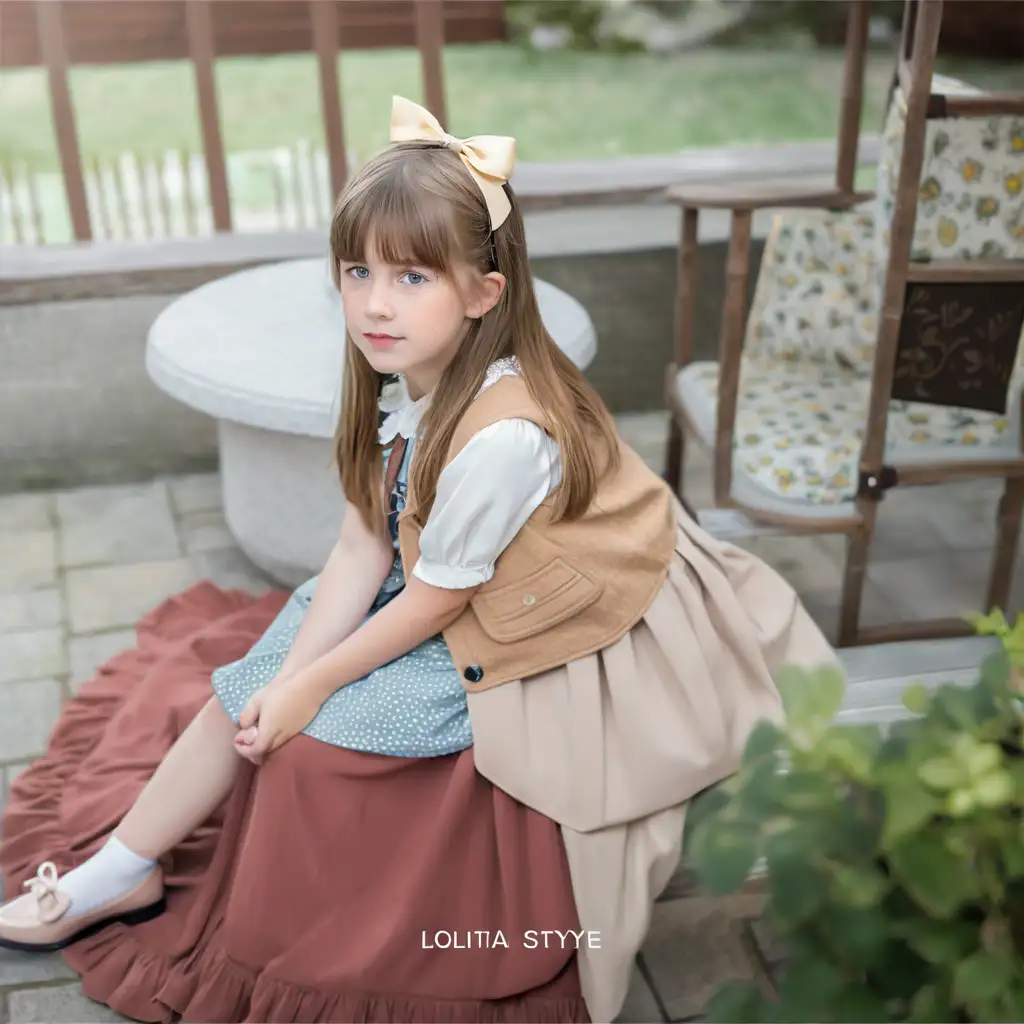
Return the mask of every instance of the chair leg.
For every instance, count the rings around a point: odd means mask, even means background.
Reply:
[[[864,511],[864,518],[860,527],[853,533],[848,535],[846,556],[840,606],[837,646],[844,647],[856,644],[859,634],[860,614],[869,553],[877,511],[873,504]]]
[[[1007,610],[1017,556],[1022,515],[1024,511],[1024,478],[1014,477],[1006,480],[1003,494],[999,502],[997,517],[997,534],[990,573],[986,607],[987,612],[997,608]]]
[[[676,496],[681,497],[683,481],[685,448],[685,434],[673,413],[670,418],[664,478]]]

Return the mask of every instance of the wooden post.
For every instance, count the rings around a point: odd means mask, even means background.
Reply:
[[[347,177],[347,163],[344,138],[344,125],[338,73],[338,17],[337,4],[332,0],[309,0],[309,4],[314,50],[316,54],[321,92],[321,100],[332,197],[331,208],[344,187]]]
[[[910,260],[923,158],[932,73],[942,20],[942,0],[929,0],[919,6],[913,39],[912,72],[909,94],[906,98],[906,122],[891,229],[891,236],[877,343],[875,349],[868,417],[861,455],[861,472],[877,473],[882,465],[887,415],[895,369],[895,355],[903,312],[905,290]]]
[[[420,52],[427,109],[435,116],[446,131],[451,131],[447,119],[443,70],[444,24],[443,0],[416,0],[415,7],[417,45]]]
[[[870,7],[870,0],[853,0],[849,8],[846,45],[844,75],[837,148],[836,185],[841,192],[853,192],[857,163],[857,157],[863,101],[863,88]]]
[[[232,228],[226,165],[221,132],[214,73],[215,54],[210,0],[186,0],[186,17],[189,52],[194,65],[209,193],[215,232],[229,232]]]
[[[686,206],[682,211],[681,237],[678,261],[678,273],[675,316],[675,360],[677,368],[681,370],[692,361],[692,342],[694,330],[698,261],[698,209]]]
[[[717,507],[731,506],[731,487],[734,431],[737,406],[742,352],[747,312],[747,292],[749,272],[752,213],[749,209],[733,210],[731,233],[726,266],[726,280],[720,340],[718,393],[713,473],[714,498]]]
[[[41,55],[47,68],[52,118],[57,141],[70,219],[74,238],[79,241],[91,241],[92,234],[75,120],[68,82],[69,63],[64,34],[62,0],[36,0],[35,8]]]

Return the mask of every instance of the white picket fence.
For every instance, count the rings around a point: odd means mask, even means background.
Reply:
[[[94,240],[131,240],[202,235],[213,232],[204,156],[186,151],[170,151],[159,157],[125,153],[112,160],[83,155],[83,170]],[[227,157],[229,187],[232,197],[233,228],[238,231],[265,231],[324,227],[330,220],[333,202],[326,152],[322,144],[303,140],[291,147],[259,152],[232,154]],[[62,176],[57,172],[41,172],[20,164],[0,163],[0,244],[41,244],[71,241],[72,236],[64,197]],[[349,154],[350,167],[355,166],[355,154]]]

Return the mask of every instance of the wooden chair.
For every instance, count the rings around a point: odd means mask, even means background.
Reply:
[[[944,5],[940,0],[910,1],[906,7],[898,70],[874,195],[855,192],[854,183],[869,3],[851,3],[835,181],[810,189],[765,185],[740,188],[675,187],[668,194],[682,209],[675,361],[667,369],[667,397],[671,418],[666,477],[684,502],[682,471],[685,442],[689,437],[713,451],[714,509],[697,515],[712,533],[730,517],[755,531],[847,535],[838,645],[965,635],[971,628],[957,619],[860,628],[860,605],[879,503],[890,488],[994,476],[1005,481],[985,608],[1005,607],[1011,584],[1024,498],[1020,394],[1024,376],[1018,357],[1024,314],[1024,120],[1024,96],[990,95],[932,75]],[[732,211],[718,362],[694,362],[692,347],[699,211],[718,208]],[[749,317],[746,302],[752,217],[756,210],[786,208],[769,236]]]

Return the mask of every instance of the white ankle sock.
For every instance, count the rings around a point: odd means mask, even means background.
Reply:
[[[157,862],[137,855],[115,837],[111,837],[103,847],[87,861],[59,879],[58,889],[70,896],[73,902],[67,916],[71,918],[82,915],[138,886],[155,867]]]

